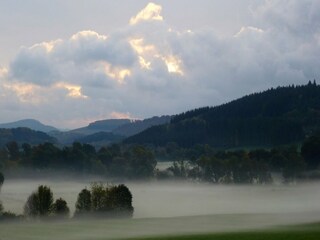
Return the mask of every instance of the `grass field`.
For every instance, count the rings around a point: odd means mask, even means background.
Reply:
[[[291,240],[320,240],[320,223],[310,224],[305,224],[312,222],[319,222],[319,217],[301,214],[265,214],[233,215],[228,214],[224,215],[197,216],[168,218],[141,219],[121,220],[98,220],[94,219],[83,221],[45,222],[38,222],[4,223],[0,224],[0,240],[54,240],[58,239],[71,240],[88,240],[131,239],[135,240],[140,239],[153,240],[195,239],[234,240]]]
[[[269,229],[261,231],[233,232],[235,233],[220,233],[206,234],[196,235],[174,236],[160,237],[138,238],[134,238],[136,239],[131,238],[130,240],[142,240],[140,239],[147,240],[320,240],[320,223],[313,223],[315,224],[299,225],[282,228]]]

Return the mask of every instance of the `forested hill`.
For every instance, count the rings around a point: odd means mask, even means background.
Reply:
[[[32,145],[39,144],[44,142],[48,142],[55,143],[58,141],[55,138],[51,137],[45,133],[39,131],[35,131],[28,128],[23,128],[22,127],[18,128],[6,129],[0,128],[0,147],[5,145],[9,142],[15,141],[19,144],[28,143]]]
[[[154,117],[142,120],[136,120],[129,123],[123,125],[119,127],[114,130],[113,131],[114,134],[120,135],[128,137],[139,133],[153,126],[169,123],[171,119],[171,116],[162,116],[158,117],[156,116]]]
[[[186,112],[175,116],[169,124],[152,127],[141,133],[131,137],[125,140],[126,143],[145,143],[157,145],[164,145],[169,142],[175,142],[181,146],[188,147],[197,144],[209,144],[215,147],[222,147],[231,148],[238,147],[271,146],[301,142],[306,136],[320,129],[320,86],[315,83],[310,82],[306,85],[302,86],[294,86],[273,88],[260,93],[255,93],[216,107],[205,107]]]

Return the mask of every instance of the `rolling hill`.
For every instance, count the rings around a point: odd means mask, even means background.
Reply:
[[[130,123],[132,121],[129,119],[107,119],[105,120],[101,120],[91,123],[86,127],[75,129],[68,132],[73,133],[84,135],[89,135],[100,132],[111,132],[117,128],[123,125]]]
[[[19,144],[28,143],[32,145],[38,144],[46,142],[56,143],[57,141],[56,139],[50,136],[45,133],[39,131],[35,131],[28,128],[17,128],[7,129],[1,128],[0,131],[0,146],[4,146],[7,143],[13,141],[17,142]]]
[[[209,144],[215,147],[224,148],[250,147],[267,146],[274,146],[301,142],[309,134],[320,129],[320,86],[315,83],[310,82],[306,85],[302,86],[293,86],[273,88],[263,92],[255,93],[216,107],[205,107],[193,110],[177,115],[167,124],[152,127],[136,135],[130,137],[123,141],[126,143],[144,143],[162,146],[170,142],[175,142],[181,146],[188,147],[198,144]]]
[[[129,119],[108,119],[104,120],[96,121],[94,122],[89,124],[88,126],[64,132],[60,131],[56,131],[50,132],[50,135],[55,138],[58,139],[59,143],[64,144],[70,144],[74,142],[79,140],[84,139],[88,136],[91,142],[92,138],[98,137],[95,134],[103,132],[106,133],[110,133],[115,129],[123,125],[130,123],[132,121]],[[106,136],[104,135],[106,138],[106,142],[110,142],[110,135]],[[102,135],[100,133],[99,137],[99,141],[103,141],[101,139]]]
[[[0,124],[0,128],[4,128],[7,129],[23,127],[25,128],[29,128],[36,131],[39,131],[47,133],[53,131],[57,131],[58,129],[54,127],[42,124],[40,121],[32,119],[22,119],[24,120],[14,121],[16,122],[4,123]]]
[[[117,135],[109,132],[99,132],[97,133],[96,133],[79,138],[75,140],[76,142],[85,143],[96,146],[97,147],[101,147],[108,144],[112,143],[119,142],[125,137]]]
[[[171,119],[171,116],[163,116],[159,117],[155,116],[154,117],[142,120],[135,120],[121,126],[120,126],[113,130],[113,133],[119,135],[127,137],[132,136],[141,132],[153,126],[169,123]]]
[[[120,119],[109,119],[97,121],[89,124],[88,126],[64,132],[58,131],[53,131],[49,133],[52,137],[56,137],[61,144],[70,144],[74,142],[74,141],[78,141],[100,146],[100,145],[107,144],[114,142],[118,142],[126,137],[134,135],[141,132],[146,129],[153,126],[158,125],[170,122],[171,116],[164,116],[158,117],[154,117],[142,120]]]

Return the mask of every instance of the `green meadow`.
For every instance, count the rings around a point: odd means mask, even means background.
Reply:
[[[214,233],[193,235],[193,234],[178,236],[152,237],[144,238],[142,240],[191,240],[195,239],[200,240],[316,240],[320,239],[320,224],[318,221],[317,223],[300,225],[296,225],[288,227],[277,227],[265,230],[255,230],[242,232],[222,233]],[[132,239],[130,240],[137,240],[142,238],[138,238]]]
[[[54,240],[58,239],[71,240],[82,240],[86,239],[95,240],[124,239],[129,240],[136,240],[140,239],[151,240],[182,240],[186,239],[213,240],[305,240],[316,240],[320,239],[320,222],[310,223],[294,224],[293,219],[300,217],[297,221],[301,222],[308,221],[305,219],[316,219],[315,214],[314,216],[302,214],[287,214],[283,215],[273,214],[245,214],[233,215],[224,214],[222,215],[200,216],[168,218],[117,220],[107,220],[89,219],[84,221],[46,222],[32,222],[10,223],[0,224],[0,240]]]

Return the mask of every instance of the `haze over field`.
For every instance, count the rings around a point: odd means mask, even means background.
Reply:
[[[165,1],[150,3],[144,0],[134,1],[123,0],[115,2],[101,1],[84,1],[72,0],[67,2],[60,0],[54,2],[33,0],[25,2],[15,1],[2,1],[0,11],[0,28],[2,33],[0,43],[0,122],[8,122],[26,118],[32,118],[59,128],[74,128],[82,126],[99,119],[114,118],[144,118],[156,115],[174,114],[193,108],[209,105],[217,105],[244,95],[250,93],[281,85],[302,84],[319,77],[320,69],[318,58],[320,50],[319,35],[320,4],[318,0],[263,1],[243,0],[213,1],[209,0],[195,1]]]
[[[320,220],[320,208],[318,202],[320,195],[319,182],[294,185],[280,185],[250,186],[195,184],[175,182],[171,183],[167,182],[159,183],[127,183],[133,194],[133,204],[135,211],[133,220],[89,220],[54,223],[21,223],[0,225],[0,239],[43,239],[43,233],[47,234],[45,239],[110,239],[134,237],[152,235],[183,234],[248,230],[285,225],[307,223]],[[74,211],[74,205],[77,194],[84,186],[89,186],[89,181],[77,180],[58,181],[48,180],[8,180],[4,186],[1,195],[5,208],[21,214],[23,204],[30,193],[41,183],[49,185],[54,193],[54,197],[62,197],[67,200],[72,212]]]
[[[320,185],[316,182],[307,184],[289,185],[268,185],[264,186],[246,185],[218,185],[182,182],[165,182],[160,183],[155,182],[143,183],[127,183],[133,195],[133,205],[135,209],[134,218],[148,218],[171,217],[190,216],[220,214],[268,214],[316,212],[320,212],[320,207],[318,200],[320,197]],[[62,197],[67,201],[72,213],[74,212],[74,206],[79,192],[86,187],[90,187],[90,181],[82,180],[73,180],[57,181],[45,179],[43,180],[30,180],[23,179],[19,180],[7,180],[1,192],[1,198],[6,209],[16,213],[22,213],[23,206],[29,195],[41,184],[45,184],[51,187],[55,198]]]

